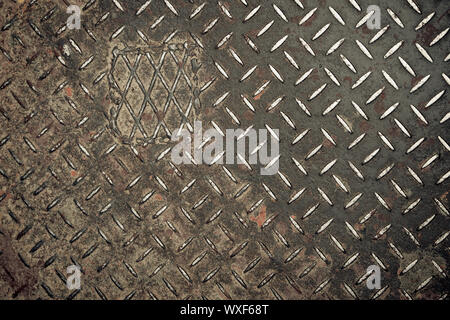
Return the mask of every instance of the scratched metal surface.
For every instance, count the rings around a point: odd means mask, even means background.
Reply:
[[[276,1],[234,0],[73,1],[82,8],[82,29],[67,30],[66,1],[4,0],[0,4],[0,298],[9,299],[446,299],[448,294],[449,236],[449,67],[449,2],[434,0],[280,0]],[[201,119],[204,128],[272,128],[280,130],[280,172],[275,176],[261,176],[257,165],[175,165],[170,161],[171,135],[182,124],[187,127]],[[65,285],[67,266],[77,264],[83,269],[81,290],[69,291]],[[381,30],[369,30],[364,20],[369,4],[381,7]],[[381,290],[369,290],[365,285],[369,265],[381,266]]]

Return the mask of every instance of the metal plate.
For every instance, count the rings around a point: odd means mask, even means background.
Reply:
[[[76,1],[81,10],[81,29],[67,29],[66,1],[0,1],[0,128],[0,296],[5,299],[203,299],[446,299],[448,294],[449,234],[449,135],[448,124],[449,2],[434,0],[293,0],[265,1],[243,0],[203,1],[192,0]],[[204,129],[279,128],[280,154],[278,175],[261,176],[258,165],[207,164],[174,164],[170,159],[171,135],[182,126],[190,129],[200,119]],[[74,264],[82,268],[81,289],[71,291],[66,287],[67,267]],[[366,286],[367,268],[373,264],[381,267],[381,287],[372,291]],[[374,17],[367,14],[369,5],[379,6],[381,29],[367,28]]]

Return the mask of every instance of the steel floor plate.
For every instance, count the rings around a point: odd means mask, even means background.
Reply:
[[[0,13],[0,299],[444,299],[448,299],[449,232],[449,118],[450,2],[443,0],[219,0],[73,0],[1,0]],[[271,129],[270,136],[279,139],[279,170],[273,175],[260,175],[261,164],[204,163],[175,163],[172,158],[173,134],[183,127],[192,131],[198,120],[205,129]],[[73,264],[81,269],[81,288],[69,289],[67,268]],[[68,23],[68,5],[80,6],[80,29]],[[370,288],[366,281],[374,275],[379,267],[380,286]]]

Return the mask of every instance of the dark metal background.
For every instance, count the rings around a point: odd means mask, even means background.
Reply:
[[[433,0],[317,0],[277,1],[233,0],[73,1],[82,8],[82,30],[65,29],[67,4],[63,1],[5,0],[0,2],[0,297],[5,299],[64,298],[89,299],[230,299],[446,299],[448,294],[449,234],[449,149],[448,118],[449,2]],[[195,120],[203,120],[203,128],[272,128],[280,130],[280,172],[273,176],[260,176],[258,166],[230,165],[173,165],[170,160],[170,135],[182,125],[189,128]],[[380,5],[383,35],[371,41],[380,30],[369,30],[364,22],[358,26],[369,5]],[[77,263],[83,271],[81,290],[70,292],[65,285],[67,266]],[[365,283],[367,266],[380,265],[382,289],[369,291]],[[358,87],[353,85],[370,70],[371,74]],[[296,85],[297,79],[311,71],[307,79]],[[333,52],[328,51],[341,39],[345,40]],[[242,77],[256,65],[250,77]],[[315,98],[312,93],[323,87]]]

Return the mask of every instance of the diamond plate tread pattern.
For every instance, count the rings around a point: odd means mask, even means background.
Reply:
[[[67,1],[4,1],[0,10],[0,126],[0,297],[7,299],[434,299],[448,299],[449,221],[448,109],[449,10],[447,1],[390,1],[336,0],[230,1],[162,0],[155,1],[93,0],[76,2],[82,9],[82,29],[70,30],[65,26]],[[259,165],[195,164],[176,165],[170,160],[171,135],[182,127],[192,132],[195,120],[201,120],[204,128],[279,129],[280,167],[276,176],[260,176]],[[66,267],[75,264],[82,268],[82,289],[71,291],[66,288]],[[374,264],[381,267],[381,290],[366,289],[367,267]],[[365,22],[372,17],[365,10],[372,4],[381,8],[381,30],[369,30]]]

